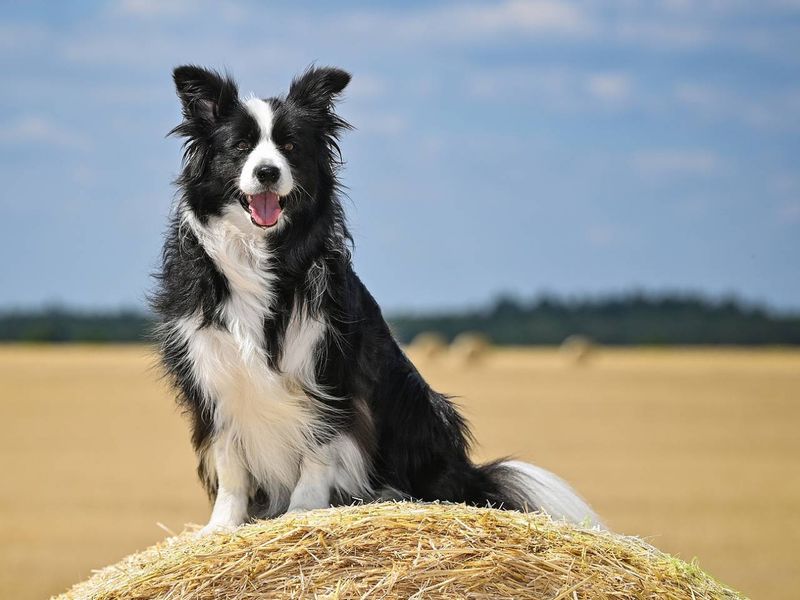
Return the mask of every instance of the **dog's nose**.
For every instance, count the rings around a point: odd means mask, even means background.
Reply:
[[[262,184],[273,183],[277,182],[280,176],[280,169],[273,165],[261,165],[255,168],[254,174],[257,180]]]

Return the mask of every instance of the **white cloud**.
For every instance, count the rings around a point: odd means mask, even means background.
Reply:
[[[708,175],[716,172],[720,169],[722,162],[719,156],[713,151],[701,149],[659,149],[636,152],[632,158],[633,166],[641,173],[647,175]]]
[[[596,24],[597,40],[656,51],[696,52],[711,48],[728,53],[760,55],[783,61],[798,62],[797,28],[790,25],[791,21],[780,27],[767,24],[766,19],[781,20],[798,16],[797,10],[800,6],[799,0],[763,0],[756,2],[745,0],[650,0],[643,2],[636,0],[597,0],[590,5],[593,10],[587,16]]]
[[[221,60],[237,65],[250,60],[264,67],[265,57],[279,56],[281,63],[310,58],[324,58],[333,49],[343,54],[426,53],[437,47],[453,46],[478,47],[501,43],[572,44],[587,42],[662,50],[699,50],[712,46],[739,53],[766,53],[785,61],[797,60],[796,28],[767,28],[747,16],[755,10],[746,3],[732,0],[699,2],[664,0],[644,3],[603,0],[580,2],[565,0],[500,0],[492,2],[454,2],[413,9],[398,3],[386,9],[344,9],[310,14],[281,5],[248,4],[231,0],[215,2],[208,0],[119,0],[104,14],[104,23],[73,38],[58,53],[78,62],[150,66],[167,57],[198,61],[205,60],[217,64]],[[142,31],[132,31],[131,22],[147,20],[156,28],[143,40]],[[177,18],[186,19],[185,32],[177,35],[165,27]],[[765,14],[783,14],[774,1],[764,9]],[[274,35],[264,35],[263,21],[277,28]],[[220,23],[236,23],[236,28],[220,28]],[[0,25],[0,48],[4,36]],[[285,42],[302,39],[302,44]]]
[[[472,72],[466,83],[467,92],[475,98],[507,105],[512,102],[529,104],[560,113],[590,113],[598,111],[626,111],[635,110],[658,119],[668,115],[734,124],[741,127],[770,132],[792,133],[800,131],[800,87],[756,86],[741,90],[704,83],[664,81],[659,88],[650,86],[631,73],[620,71],[596,71],[577,69],[563,64],[546,67],[518,67],[490,69]]]
[[[457,3],[425,10],[402,12],[364,12],[345,15],[339,19],[336,29],[343,28],[347,33],[373,37],[383,41],[392,40],[416,41],[428,45],[454,41],[478,44],[489,38],[495,39],[513,35],[524,36],[550,34],[581,37],[591,34],[594,25],[578,4],[550,0],[507,0],[485,4]]]
[[[585,34],[591,30],[591,25],[585,14],[574,4],[569,4],[561,1],[541,0],[513,0],[505,2],[499,2],[484,6],[459,6],[452,10],[446,19],[448,25],[468,35],[472,33],[482,33],[497,34],[519,32],[531,33],[538,32],[549,32],[565,34]]]
[[[119,16],[149,19],[166,19],[177,18],[206,11],[216,13],[225,20],[231,22],[241,21],[247,14],[246,8],[240,2],[218,0],[214,1],[204,0],[120,0],[112,6],[111,13]]]
[[[21,117],[4,125],[0,125],[0,143],[7,144],[45,144],[76,149],[85,149],[89,146],[87,138],[83,135],[65,128],[45,117],[40,115],[31,115]]]
[[[193,2],[190,0],[120,0],[115,8],[120,14],[142,17],[168,17],[184,15],[192,9]]]

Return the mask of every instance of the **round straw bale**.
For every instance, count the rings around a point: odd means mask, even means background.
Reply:
[[[423,332],[414,337],[408,349],[414,354],[414,358],[425,360],[434,359],[440,357],[447,350],[447,341],[439,332]]]
[[[594,349],[594,344],[589,337],[582,335],[575,334],[565,338],[560,347],[563,354],[571,364],[584,364],[591,356]]]
[[[547,516],[460,505],[405,503],[401,502],[364,505],[297,513],[240,527],[234,531],[198,538],[189,531],[105,568],[62,595],[58,599],[259,598],[414,598],[434,599],[481,598],[592,599],[596,598],[686,600],[743,598],[705,574],[696,564],[688,564],[662,553],[639,539],[551,521]]]
[[[456,336],[450,346],[450,355],[458,364],[473,364],[479,361],[486,356],[491,346],[489,340],[485,335],[475,332],[465,332]]]

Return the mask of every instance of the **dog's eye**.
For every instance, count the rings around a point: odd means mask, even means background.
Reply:
[[[294,148],[294,144],[292,143],[286,143],[281,147],[283,151],[287,152],[291,152]]]
[[[240,141],[236,146],[237,150],[242,151],[247,151],[251,149],[251,145],[249,142],[245,141]]]

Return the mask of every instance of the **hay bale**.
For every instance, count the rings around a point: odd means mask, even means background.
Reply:
[[[422,332],[415,337],[409,346],[409,350],[414,353],[414,357],[423,360],[429,360],[438,358],[445,353],[447,346],[447,341],[439,332]]]
[[[186,532],[100,571],[64,594],[59,599],[254,598],[509,598],[588,599],[592,598],[686,600],[742,598],[718,583],[698,568],[662,553],[638,539],[552,522],[547,516],[446,504],[383,503],[299,513],[244,526],[229,534],[219,534],[198,538]]]
[[[562,353],[569,363],[578,365],[586,363],[593,353],[595,347],[593,341],[588,336],[577,335],[571,335],[564,339],[560,347]]]
[[[456,336],[451,344],[449,354],[457,364],[466,365],[474,364],[480,361],[488,354],[491,344],[489,340],[485,335],[475,332],[465,332]]]

